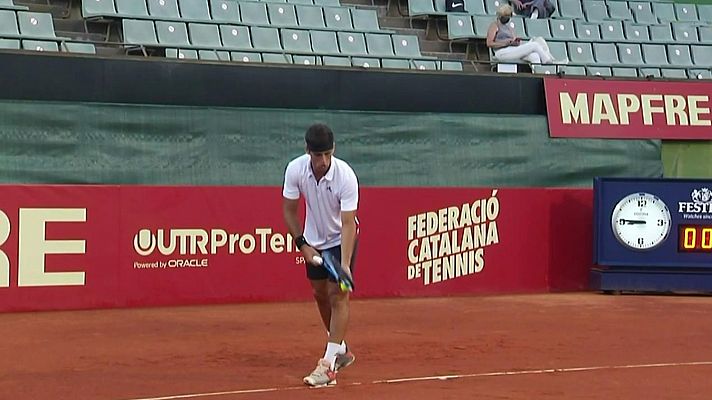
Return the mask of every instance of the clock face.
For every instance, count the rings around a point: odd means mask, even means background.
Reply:
[[[638,250],[650,250],[662,244],[668,237],[671,227],[671,216],[668,208],[664,202],[658,197],[648,193],[641,192],[628,195],[617,203],[613,211],[611,223],[614,235],[621,244],[631,249]]]

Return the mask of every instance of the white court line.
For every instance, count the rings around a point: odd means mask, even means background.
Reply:
[[[381,380],[372,381],[370,384],[389,384],[415,382],[441,380],[439,381],[467,378],[507,376],[579,372],[603,370],[631,369],[673,367],[694,366],[707,366],[712,365],[712,361],[696,361],[692,362],[662,363],[617,365],[544,369],[509,371],[501,371],[482,373],[447,375],[441,375]],[[169,400],[192,399],[204,397],[214,397],[218,396],[250,394],[282,391],[311,389],[306,386],[293,386],[289,387],[281,387],[250,389],[229,391],[202,393],[174,395],[158,397],[126,399],[129,400]],[[362,383],[354,382],[342,386],[351,386],[362,385]]]

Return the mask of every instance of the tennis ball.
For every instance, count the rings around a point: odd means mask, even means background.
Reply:
[[[341,291],[345,292],[348,291],[348,286],[344,283],[346,282],[340,282],[340,287]]]

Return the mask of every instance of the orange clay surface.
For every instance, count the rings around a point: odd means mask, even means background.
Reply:
[[[712,297],[606,295],[590,293],[414,299],[376,299],[352,301],[352,318],[348,341],[358,360],[339,374],[336,387],[309,390],[300,383],[322,354],[325,338],[314,303],[284,303],[223,305],[165,308],[0,314],[0,399],[90,399],[94,400],[165,399],[371,399],[709,399],[712,394]],[[396,383],[382,382],[405,378],[423,378]],[[438,380],[438,376],[453,375],[450,380]]]

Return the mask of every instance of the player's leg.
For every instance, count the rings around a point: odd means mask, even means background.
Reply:
[[[326,329],[330,330],[330,322],[332,315],[332,311],[331,300],[329,292],[329,285],[328,274],[324,268],[307,263],[306,268],[306,272],[312,288],[314,298],[317,304],[320,315]],[[313,386],[324,386],[336,383],[336,374],[330,363],[320,358],[315,369],[303,379],[304,383]]]

